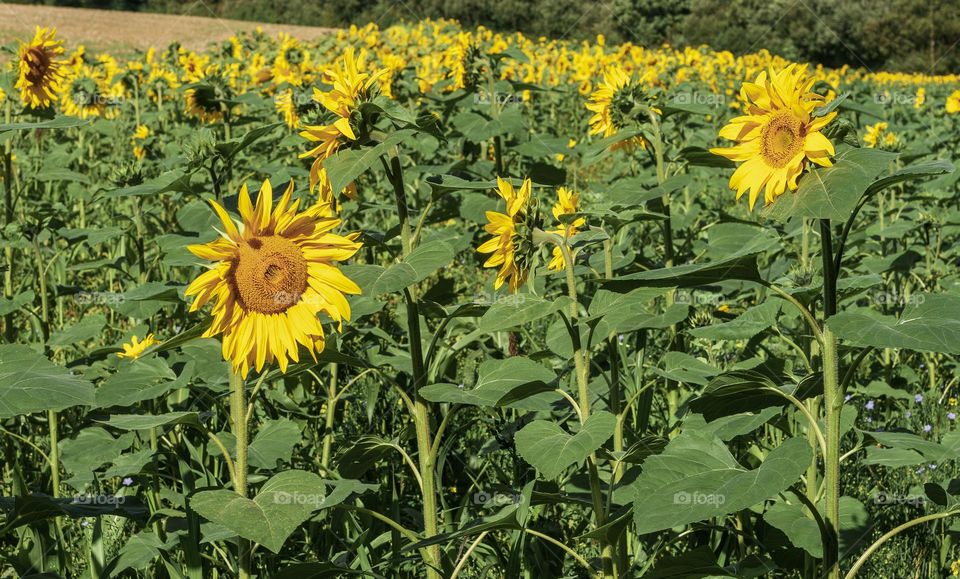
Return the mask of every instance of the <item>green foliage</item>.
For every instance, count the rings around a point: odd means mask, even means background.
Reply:
[[[960,554],[955,538],[960,492],[957,357],[960,352],[959,206],[953,165],[960,125],[942,106],[951,86],[930,84],[927,107],[869,102],[883,88],[852,74],[835,103],[833,167],[807,167],[795,191],[787,191],[763,212],[751,210],[728,189],[733,164],[709,152],[733,107],[675,102],[678,96],[718,90],[699,78],[660,87],[661,113],[604,138],[586,135],[589,116],[577,86],[521,86],[490,77],[488,85],[529,96],[501,103],[464,90],[420,90],[409,66],[399,75],[393,102],[381,94],[359,105],[364,130],[324,162],[338,206],[318,206],[298,130],[279,123],[270,88],[252,84],[228,120],[204,123],[182,112],[183,88],[162,103],[140,94],[117,106],[116,115],[82,123],[10,109],[13,122],[0,126],[5,193],[15,202],[2,215],[4,296],[0,304],[0,561],[0,576],[127,577],[278,577],[591,577],[617,570],[619,577],[824,577],[835,555],[844,573],[875,543],[860,575],[881,577],[907,569],[919,579],[943,577]],[[209,207],[214,199],[236,218],[241,187],[255,188],[269,176],[277,193],[292,178],[297,209],[336,214],[327,224],[364,245],[337,269],[361,287],[341,325],[321,311],[325,345],[314,357],[302,348],[284,372],[274,362],[241,378],[223,358],[223,335],[210,329],[209,306],[190,312],[187,284],[208,270],[185,246],[216,240],[225,226]],[[760,42],[759,22],[786,13],[786,25],[809,21],[788,4],[635,1],[614,3],[643,17],[618,21],[657,42],[706,27],[704,10],[742,27],[715,31],[727,43]],[[508,246],[528,275],[514,293],[495,286],[495,270],[475,249],[490,236],[487,211],[505,211],[498,176],[518,187],[532,174],[532,194]],[[423,3],[433,10],[559,34],[576,20],[580,4]],[[858,134],[883,117],[899,138],[895,151],[860,148]],[[305,8],[303,18],[357,18],[384,5],[349,2]],[[134,164],[125,143],[138,123],[151,127],[152,151]],[[770,46],[797,53],[828,48],[791,29]],[[559,183],[581,195],[576,214],[554,215]],[[121,345],[152,332],[158,342],[134,359],[117,357]],[[271,4],[219,5],[266,16]],[[840,18],[849,8],[817,4],[825,18]],[[580,23],[588,29],[607,17],[602,7]],[[513,45],[495,59],[527,59]],[[613,147],[642,135],[645,147]],[[893,541],[875,544],[884,533],[900,527]],[[550,269],[557,248],[567,267]],[[824,483],[834,465],[840,484]],[[356,198],[339,193],[352,182]]]

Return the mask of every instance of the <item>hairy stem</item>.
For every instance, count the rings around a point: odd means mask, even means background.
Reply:
[[[825,554],[825,562],[828,578],[839,579],[840,575],[839,561],[840,497],[840,464],[841,412],[843,404],[842,388],[839,381],[837,339],[826,323],[827,319],[836,312],[836,277],[837,271],[834,267],[830,224],[828,220],[820,220],[824,282],[823,286],[824,320],[822,335],[824,406],[826,426],[826,447],[824,459],[824,473],[825,509],[830,548]]]
[[[233,482],[236,494],[247,499],[248,440],[247,413],[245,393],[245,381],[236,370],[231,370],[230,380],[231,396],[230,401],[233,433],[236,440],[236,458],[234,462],[235,477]],[[249,579],[251,572],[251,545],[249,540],[238,537],[239,567],[239,579]]]

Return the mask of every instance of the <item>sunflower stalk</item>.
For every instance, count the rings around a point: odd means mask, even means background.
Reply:
[[[435,471],[436,455],[430,429],[430,413],[429,402],[420,395],[420,388],[426,385],[426,374],[423,357],[419,310],[415,287],[404,288],[409,336],[409,349],[412,362],[414,405],[414,418],[418,451],[418,464],[423,496],[422,512],[425,538],[430,538],[438,533],[437,505]],[[393,147],[389,154],[389,164],[384,157],[380,157],[394,190],[400,226],[404,257],[414,250],[402,168],[397,147]],[[423,550],[426,555],[427,576],[431,579],[439,579],[441,559],[439,545],[432,545]]]
[[[48,410],[48,424],[50,440],[50,449],[49,456],[51,476],[52,495],[55,499],[60,497],[59,447],[59,417],[57,412],[53,410]]]
[[[329,366],[330,376],[327,391],[327,401],[325,409],[325,413],[324,436],[322,444],[321,461],[321,468],[326,476],[329,471],[329,466],[332,444],[333,430],[337,397],[338,364],[332,362]]]
[[[834,267],[830,220],[820,220],[823,268],[823,305],[822,350],[824,402],[826,429],[826,442],[824,476],[825,507],[827,527],[830,534],[828,538],[829,549],[824,553],[827,576],[831,579],[840,579],[839,557],[840,507],[840,464],[841,412],[843,404],[843,392],[838,377],[838,340],[826,322],[836,311],[836,278],[839,270]]]
[[[611,412],[617,417],[613,438],[613,451],[619,458],[624,449],[624,423],[622,386],[620,380],[620,365],[618,336],[616,331],[611,331],[608,337],[608,349],[610,360],[610,372],[609,401]],[[629,541],[629,530],[625,530],[618,540],[614,549],[616,556],[614,564],[616,569],[626,568],[626,546]],[[624,465],[622,460],[617,460],[613,466],[606,515],[609,515],[613,504],[613,492],[623,475],[624,471]],[[606,279],[613,279],[613,248],[612,239],[608,238],[603,241],[604,261],[604,271]]]
[[[661,187],[666,181],[666,167],[662,134],[658,117],[655,111],[645,107],[651,125],[651,142],[655,164],[657,183]],[[675,254],[673,238],[671,211],[671,202],[669,193],[664,192],[661,198],[661,211],[665,217],[662,221],[664,249],[664,261],[665,267],[670,268],[675,265]],[[668,412],[670,419],[676,416],[679,406],[679,392],[675,382],[666,379]],[[671,326],[669,330],[670,338],[670,348],[673,349],[677,344],[679,337],[675,326]],[[671,307],[675,301],[675,290],[670,290],[665,297],[665,307]]]
[[[4,202],[4,225],[9,226],[14,222],[13,203],[13,193],[12,138],[8,138],[4,143],[3,162]],[[4,280],[4,297],[10,301],[13,297],[12,273],[13,269],[13,248],[11,243],[5,243],[4,252],[5,261]],[[6,343],[14,342],[13,312],[9,312],[4,315],[4,336]],[[12,117],[12,99],[6,99],[4,105],[4,122],[10,125]]]
[[[571,337],[573,344],[576,377],[578,388],[578,401],[580,419],[585,423],[590,415],[591,405],[589,387],[589,371],[588,354],[582,346],[577,320],[579,316],[578,292],[576,287],[575,266],[570,248],[566,241],[558,235],[548,235],[547,238],[558,246],[563,254],[568,294],[571,301],[569,314],[572,328]],[[591,453],[587,460],[593,507],[596,527],[600,529],[606,522],[606,518],[601,483],[597,467],[596,453]],[[604,577],[609,576],[614,577],[618,576],[614,569],[614,555],[613,546],[601,538],[602,561]]]
[[[248,495],[247,482],[248,458],[248,434],[247,407],[245,395],[245,379],[235,370],[231,368],[230,377],[230,406],[232,427],[236,442],[236,446],[234,466],[234,484],[235,492],[241,497],[246,499]],[[249,540],[238,536],[239,579],[248,579],[251,575],[251,545]]]

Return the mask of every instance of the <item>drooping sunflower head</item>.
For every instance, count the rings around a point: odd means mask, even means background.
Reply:
[[[197,85],[196,87],[184,89],[184,102],[186,112],[204,122],[209,123],[214,123],[223,119],[226,111],[226,107],[216,89],[210,85]]]
[[[34,38],[28,43],[20,43],[18,53],[18,79],[15,86],[20,92],[22,103],[32,109],[48,106],[57,100],[57,96],[61,88],[63,62],[58,57],[64,53],[63,42],[55,38],[56,30],[38,27],[37,26]]]
[[[275,97],[275,105],[276,111],[282,115],[284,121],[290,129],[297,128],[300,123],[299,113],[295,100],[295,96],[292,89],[288,89],[278,93]]]
[[[103,116],[111,99],[109,89],[99,71],[86,65],[80,65],[70,71],[63,81],[63,89],[60,95],[61,107],[65,115],[84,119],[99,116]]]
[[[827,167],[832,165],[830,157],[835,153],[833,143],[820,131],[836,117],[836,111],[820,116],[814,116],[815,109],[825,105],[825,98],[811,91],[815,80],[807,75],[806,67],[791,64],[779,72],[761,72],[754,83],[745,83],[741,89],[741,98],[746,104],[745,115],[732,119],[719,133],[721,137],[735,141],[736,145],[724,148],[714,148],[710,151],[741,164],[730,178],[730,188],[737,190],[737,200],[748,190],[751,210],[763,189],[766,205],[788,190],[796,190],[797,180],[810,162]]]
[[[195,296],[190,311],[195,311],[213,299],[212,322],[204,336],[222,335],[223,358],[231,362],[235,370],[245,376],[252,366],[258,371],[275,360],[284,373],[290,361],[298,362],[301,344],[313,357],[324,348],[324,332],[318,314],[323,313],[338,324],[350,319],[350,307],[344,294],[359,294],[361,289],[338,269],[337,263],[352,257],[361,246],[354,235],[342,236],[332,232],[340,225],[339,219],[325,218],[312,211],[298,212],[299,201],[292,201],[293,182],[274,206],[269,181],[264,181],[254,206],[245,185],[240,192],[237,206],[242,221],[235,223],[225,209],[215,202],[211,202],[223,225],[221,237],[207,244],[188,246],[197,257],[217,262],[188,286],[186,296]]]
[[[495,282],[495,288],[499,289],[507,280],[510,293],[516,293],[529,274],[535,249],[533,241],[533,231],[540,226],[536,211],[530,207],[532,184],[531,179],[525,179],[519,190],[515,189],[511,182],[498,178],[498,194],[506,201],[506,213],[491,211],[485,212],[488,222],[483,229],[493,237],[476,248],[479,253],[492,254],[482,266],[486,268],[499,268]]]
[[[452,89],[462,89],[469,90],[479,85],[482,80],[486,67],[481,50],[474,42],[472,36],[469,32],[461,32],[457,37],[450,54],[450,77],[453,81]]]
[[[355,56],[354,48],[350,46],[336,66],[327,69],[324,73],[324,81],[332,88],[327,92],[314,87],[312,99],[334,114],[333,122],[329,124],[306,125],[300,135],[316,144],[313,148],[301,154],[300,158],[313,157],[314,161],[311,168],[310,186],[313,190],[320,182],[320,173],[323,161],[335,152],[342,145],[354,142],[365,135],[369,128],[368,124],[358,106],[373,97],[380,78],[389,73],[388,69],[381,69],[370,73],[366,72],[366,52],[361,50],[359,56]]]
[[[579,211],[580,195],[564,187],[558,187],[558,199],[552,208],[552,213],[555,219],[559,222],[557,228],[551,232],[566,239],[577,234],[586,223],[583,217],[570,218]],[[565,268],[565,259],[561,247],[554,246],[552,250],[552,256],[547,269],[554,271],[559,271]]]
[[[638,111],[638,107],[644,107],[657,112],[649,86],[656,77],[651,69],[644,73],[640,79],[636,79],[618,66],[614,65],[605,70],[602,80],[590,96],[586,108],[595,114],[589,119],[590,134],[607,138],[629,126]],[[638,145],[644,147],[645,143],[641,136],[629,140],[624,145],[629,146]]]

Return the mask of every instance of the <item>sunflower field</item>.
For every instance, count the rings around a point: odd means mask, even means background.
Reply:
[[[960,77],[834,69],[786,61],[765,51],[740,56],[706,49],[563,41],[463,28],[453,21],[424,21],[386,28],[353,26],[310,42],[249,32],[197,52],[175,45],[129,56],[90,53],[48,27],[5,47],[0,65],[0,156],[3,295],[0,306],[0,578],[467,578],[960,577],[960,371],[960,196],[953,161],[960,143]]]

